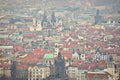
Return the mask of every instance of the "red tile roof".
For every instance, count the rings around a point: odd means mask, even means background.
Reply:
[[[22,44],[16,44],[15,43],[14,48],[17,52],[23,52],[23,49]]]
[[[103,73],[99,72],[101,73],[97,72],[97,73],[92,72],[88,72],[87,75],[87,77],[91,79],[92,78],[96,77],[97,75],[98,78],[102,78],[107,77],[108,74],[107,73]]]
[[[22,58],[15,58],[15,61],[19,61],[27,63],[36,63],[42,60],[42,58],[38,56],[31,53],[28,53],[28,55]]]
[[[96,63],[93,63],[89,64],[89,69],[96,69],[97,65]]]
[[[93,53],[88,54],[84,55],[87,57],[85,58],[92,58],[96,55]]]
[[[79,67],[80,63],[80,61],[78,60],[73,60],[73,62],[72,66],[74,66]]]
[[[28,69],[29,65],[28,67],[28,63],[22,62],[21,63],[17,63],[16,65],[19,69],[20,68]]]
[[[25,34],[24,32],[23,37],[24,38],[35,38],[37,36],[34,34]]]
[[[65,41],[66,40],[70,37],[68,36],[63,36],[65,37],[61,38],[61,40]]]
[[[64,58],[68,58],[72,59],[72,52],[67,50],[61,50],[60,52]]]
[[[47,50],[42,48],[37,48],[35,49],[31,52],[35,55],[42,56],[46,53],[47,53]]]

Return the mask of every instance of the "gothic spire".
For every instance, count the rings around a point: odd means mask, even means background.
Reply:
[[[42,22],[47,22],[46,12],[44,10],[44,14],[43,17]]]
[[[51,22],[54,23],[56,22],[55,12],[53,12],[51,16]]]
[[[58,60],[62,60],[62,56],[60,52],[58,54]]]

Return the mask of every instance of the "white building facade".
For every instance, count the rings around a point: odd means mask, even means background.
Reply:
[[[42,65],[38,65],[33,67],[28,68],[28,80],[42,80],[47,78],[50,74],[50,68],[46,66]]]

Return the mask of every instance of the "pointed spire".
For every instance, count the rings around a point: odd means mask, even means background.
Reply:
[[[44,10],[44,14],[43,17],[42,22],[47,22],[46,12]]]
[[[97,9],[96,14],[96,15],[100,15],[100,13],[99,9]]]
[[[100,15],[100,11],[97,9],[95,17],[94,16],[95,22],[94,23],[95,25],[101,22],[102,20],[102,16]]]
[[[109,61],[112,62],[113,60],[113,56],[111,54],[109,57]]]
[[[55,12],[53,12],[51,16],[51,22],[54,23],[56,22]]]
[[[98,53],[101,54],[100,47],[98,47],[95,52],[96,55]]]
[[[58,60],[62,60],[62,56],[60,52],[58,54]]]
[[[76,53],[75,52],[74,48],[73,50],[72,48],[72,54]]]

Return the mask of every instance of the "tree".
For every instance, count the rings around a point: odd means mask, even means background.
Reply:
[[[14,60],[11,66],[11,79],[14,80],[16,79],[16,72],[17,74],[16,64]]]

